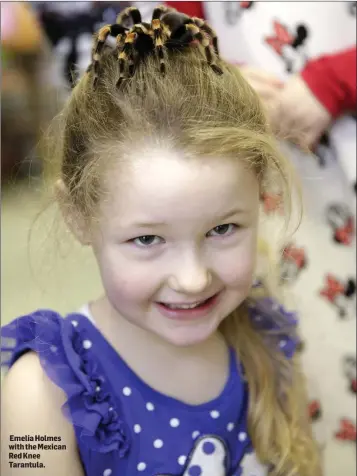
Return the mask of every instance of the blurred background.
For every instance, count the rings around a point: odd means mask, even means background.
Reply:
[[[6,2],[1,4],[1,52],[2,74],[1,90],[2,278],[1,316],[3,325],[19,315],[47,306],[63,313],[74,310],[101,293],[101,284],[91,252],[78,246],[66,231],[54,202],[52,189],[56,166],[40,140],[54,117],[60,110],[77,79],[86,69],[90,62],[92,34],[103,25],[114,23],[118,13],[130,4],[138,5],[145,20],[149,18],[155,2]],[[307,347],[302,357],[310,370],[311,396],[310,413],[325,456],[325,475],[330,476],[353,476],[356,471],[356,384],[355,233],[356,125],[353,111],[336,120],[312,156],[307,156],[296,149],[288,151],[302,179],[305,196],[305,216],[297,240],[285,247],[281,273],[288,274],[302,314],[302,328]],[[356,44],[356,2],[166,2],[184,12],[207,19],[219,34],[222,57],[236,63],[245,63],[277,75],[284,81],[291,75],[299,74],[308,60],[323,54],[333,53]],[[341,230],[346,232],[344,242],[339,240]],[[333,283],[340,291],[330,294]],[[272,207],[271,200],[265,203],[267,212]],[[323,293],[325,280],[331,286]]]

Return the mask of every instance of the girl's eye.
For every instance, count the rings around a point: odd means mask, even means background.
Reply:
[[[159,239],[159,237],[155,235],[144,235],[131,240],[135,245],[142,247],[148,247],[154,244],[158,244],[153,242],[155,242],[155,239]]]
[[[234,224],[223,224],[225,225],[221,225],[217,226],[210,231],[209,234],[211,236],[223,236],[232,234],[235,229],[239,227],[238,226]]]

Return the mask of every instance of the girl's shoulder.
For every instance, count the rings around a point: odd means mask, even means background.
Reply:
[[[76,448],[76,440],[72,425],[63,416],[60,411],[61,406],[65,403],[66,398],[61,389],[57,387],[48,379],[44,378],[41,364],[35,352],[28,352],[15,362],[6,378],[2,384],[2,414],[1,439],[8,442],[7,451],[2,452],[1,465],[4,474],[8,474],[9,468],[19,468],[30,467],[39,469],[50,468],[52,476],[60,476],[64,474],[70,474],[74,476],[83,476],[82,466]],[[30,443],[36,454],[33,461],[23,449],[28,448]],[[52,448],[56,451],[47,451]]]
[[[72,425],[76,432],[77,440],[86,448],[101,453],[114,451],[126,452],[126,443],[122,430],[123,423],[119,418],[113,390],[110,385],[110,379],[102,359],[98,358],[103,349],[96,346],[96,338],[98,333],[85,313],[79,312],[73,313],[63,316],[51,309],[42,309],[20,317],[1,328],[1,366],[9,369],[25,354],[29,352],[36,353],[42,368],[49,379],[53,383],[64,392],[66,399],[62,406],[62,412]]]

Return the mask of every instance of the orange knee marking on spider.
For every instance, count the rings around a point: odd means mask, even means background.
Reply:
[[[159,29],[161,28],[161,24],[160,20],[156,19],[152,21],[152,27],[154,30]]]
[[[111,31],[111,27],[109,26],[105,26],[99,31],[98,36],[98,41],[105,41],[106,37],[110,32]]]
[[[123,51],[119,53],[118,59],[128,60],[126,59],[128,59],[128,55]]]
[[[137,37],[137,33],[133,32],[132,33],[128,33],[126,39],[125,38],[125,43],[133,43]]]
[[[163,43],[161,38],[157,38],[155,44],[156,46],[161,47],[163,46]]]
[[[193,33],[196,34],[200,32],[200,31],[199,27],[193,24],[187,24],[189,25],[185,25],[187,30],[192,30]]]

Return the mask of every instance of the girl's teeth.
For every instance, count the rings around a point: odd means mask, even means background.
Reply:
[[[202,304],[202,302],[198,302],[200,303],[197,303],[189,305],[176,305],[164,304],[171,309],[192,309],[197,307]]]

